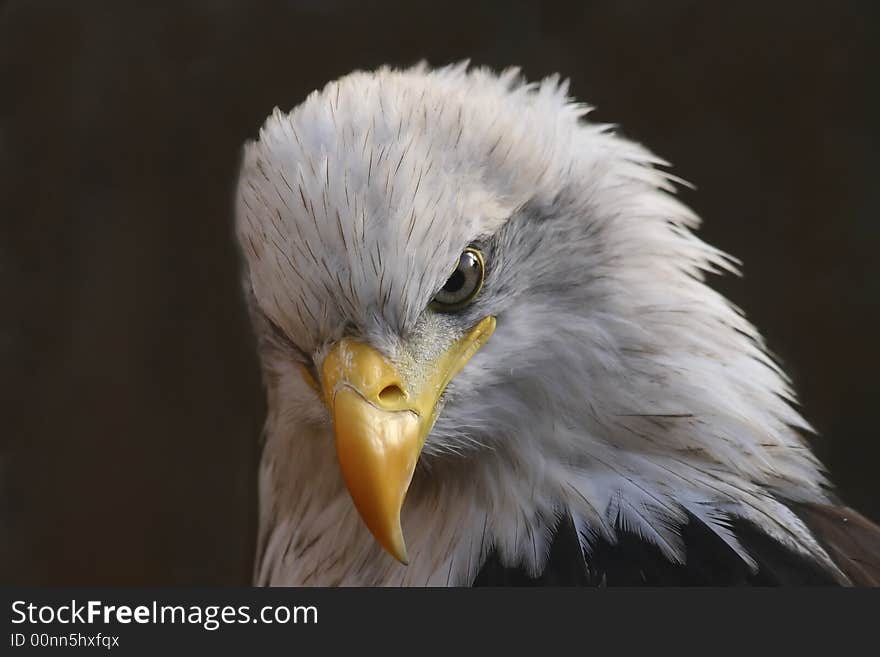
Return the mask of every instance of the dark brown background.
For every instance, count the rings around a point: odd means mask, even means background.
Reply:
[[[340,1],[139,3],[117,2],[8,2],[0,5],[0,406],[2,413],[0,573],[4,582],[39,584],[236,584],[248,581],[254,530],[256,441],[264,412],[259,376],[239,293],[230,203],[240,147],[275,105],[289,110],[311,90],[355,68],[428,60],[439,65],[464,58],[498,67],[519,63],[531,79],[557,71],[571,77],[573,94],[599,108],[595,118],[614,122],[676,164],[676,172],[699,186],[683,196],[707,220],[701,236],[745,260],[746,278],[716,281],[764,331],[801,391],[806,415],[823,434],[814,443],[849,502],[880,518],[879,445],[874,417],[880,399],[878,333],[878,210],[880,16],[866,3],[581,2],[576,5],[451,3],[374,5]]]

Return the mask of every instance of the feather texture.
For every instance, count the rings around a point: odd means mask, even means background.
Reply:
[[[745,315],[704,283],[706,272],[736,272],[736,261],[693,235],[699,218],[672,195],[679,180],[665,171],[666,162],[607,126],[586,121],[589,108],[568,98],[568,85],[554,77],[529,85],[512,69],[499,75],[461,65],[440,69],[381,70],[351,74],[315,92],[289,114],[276,110],[245,150],[237,195],[236,227],[244,261],[244,288],[258,334],[269,405],[260,482],[261,524],[255,580],[261,584],[469,585],[489,558],[536,578],[546,569],[559,517],[591,563],[624,538],[656,549],[670,567],[689,567],[688,533],[695,524],[750,574],[762,563],[737,530],[744,522],[783,550],[843,580],[847,579],[789,504],[829,505],[828,481],[802,436],[810,427],[795,408],[792,386]],[[436,422],[425,444],[401,518],[412,562],[405,568],[380,551],[361,522],[338,475],[328,411],[300,374],[300,366],[312,369],[343,334],[367,341],[404,372],[412,372],[487,314],[498,318],[495,334],[445,390]],[[475,302],[454,316],[431,312],[427,306],[468,244],[479,244],[487,263],[485,283]]]

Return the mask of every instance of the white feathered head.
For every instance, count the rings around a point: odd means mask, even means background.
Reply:
[[[749,321],[703,281],[707,272],[732,271],[732,260],[693,235],[698,218],[671,195],[676,180],[662,169],[664,162],[607,126],[586,122],[587,106],[571,102],[557,77],[525,85],[514,69],[500,75],[458,67],[350,74],[314,93],[288,115],[276,110],[246,150],[238,191],[237,230],[246,263],[245,287],[260,340],[270,406],[263,471],[262,550],[267,552],[279,525],[294,546],[335,526],[322,550],[348,541],[352,560],[378,559],[375,578],[403,567],[372,551],[342,481],[369,529],[388,551],[406,561],[405,533],[412,562],[461,549],[475,564],[491,543],[506,560],[539,570],[545,540],[561,508],[571,514],[584,542],[627,528],[656,543],[673,560],[682,556],[676,528],[691,513],[738,549],[724,519],[743,516],[803,552],[821,552],[774,494],[797,500],[825,499],[819,465],[798,434],[809,427],[792,406],[793,392]],[[478,547],[457,547],[453,523],[485,537]],[[461,581],[474,573],[460,560]],[[280,554],[265,568],[282,568]]]

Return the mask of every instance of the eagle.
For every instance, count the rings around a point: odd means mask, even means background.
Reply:
[[[674,195],[683,181],[669,173],[669,164],[607,125],[586,120],[591,107],[572,100],[558,74],[530,84],[516,68],[497,72],[464,64],[356,71],[313,92],[288,114],[276,108],[244,150],[235,197],[235,225],[247,302],[268,400],[258,478],[259,512],[254,584],[290,586],[701,585],[880,585],[880,528],[841,502],[807,439],[814,431],[799,412],[792,384],[744,313],[706,283],[707,273],[738,273],[739,262],[694,235],[700,219]]]

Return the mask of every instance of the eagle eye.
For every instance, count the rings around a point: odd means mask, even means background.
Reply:
[[[478,294],[482,286],[484,278],[484,260],[481,252],[475,248],[469,246],[462,254],[455,269],[449,278],[433,299],[431,306],[434,310],[442,312],[452,312],[460,309],[472,301]]]

